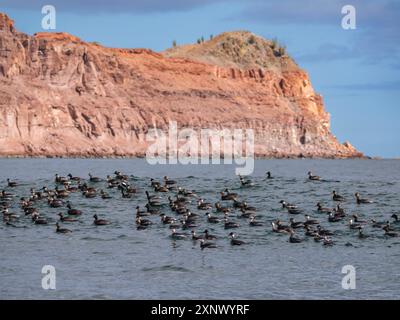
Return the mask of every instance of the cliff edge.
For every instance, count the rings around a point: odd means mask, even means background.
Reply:
[[[307,74],[275,43],[244,31],[224,33],[210,40],[199,44],[175,47],[159,53],[146,49],[123,49],[105,48],[96,43],[88,43],[66,33],[40,33],[30,36],[15,30],[12,20],[0,12],[0,156],[144,156],[148,144],[143,138],[149,128],[167,129],[169,121],[177,121],[179,128],[252,128],[255,132],[255,151],[257,156],[268,157],[314,157],[337,158],[360,157],[364,156],[348,143],[340,144],[330,131],[329,114],[325,111],[321,96],[314,92]]]

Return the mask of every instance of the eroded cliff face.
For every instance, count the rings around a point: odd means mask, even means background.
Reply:
[[[66,33],[41,33],[31,36],[16,31],[11,20],[5,14],[0,14],[0,156],[141,156],[145,154],[147,146],[144,136],[150,127],[167,129],[170,121],[176,121],[180,128],[251,128],[255,130],[255,150],[257,156],[278,157],[360,157],[360,153],[349,144],[340,144],[330,132],[329,115],[325,112],[321,96],[315,93],[305,72],[299,68],[287,57],[281,57],[278,65],[248,68],[224,65],[194,58],[174,56],[172,52],[160,54],[146,49],[117,49],[105,48],[93,43],[86,43]]]

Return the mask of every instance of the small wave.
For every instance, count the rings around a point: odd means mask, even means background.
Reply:
[[[91,295],[90,299],[97,300],[108,300],[112,299],[112,297],[107,295],[101,294],[96,294],[92,296]]]
[[[147,268],[143,268],[142,271],[147,272],[155,272],[166,271],[185,272],[190,272],[192,271],[183,267],[176,266],[170,265],[165,265],[163,266]]]
[[[88,236],[85,237],[81,238],[81,240],[96,241],[102,241],[105,239],[99,238]]]

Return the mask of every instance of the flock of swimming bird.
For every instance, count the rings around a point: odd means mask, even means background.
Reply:
[[[165,176],[160,182],[150,178],[148,188],[145,192],[147,201],[143,208],[136,206],[135,221],[138,230],[145,230],[158,222],[149,216],[159,216],[159,224],[167,226],[171,229],[170,237],[174,240],[190,239],[198,242],[201,249],[217,247],[216,241],[217,237],[213,235],[206,229],[198,235],[195,230],[199,227],[199,219],[205,219],[204,222],[211,225],[222,225],[232,246],[240,246],[248,244],[237,238],[237,234],[232,230],[241,230],[237,218],[252,227],[264,227],[264,222],[256,220],[258,209],[240,198],[239,194],[232,192],[227,188],[219,193],[220,200],[215,203],[207,202],[198,196],[194,191],[178,186],[178,182]],[[65,228],[63,224],[71,224],[78,221],[83,211],[73,207],[68,199],[72,193],[81,193],[83,197],[90,199],[94,198],[111,199],[111,195],[97,186],[102,185],[109,189],[118,189],[121,198],[134,198],[139,191],[130,182],[130,177],[116,170],[113,176],[109,175],[104,179],[89,174],[89,179],[84,179],[70,174],[66,177],[55,175],[55,186],[53,190],[45,186],[40,191],[30,188],[30,194],[17,196],[13,191],[18,190],[19,182],[7,180],[7,185],[0,193],[0,207],[2,211],[3,221],[6,226],[17,227],[16,222],[20,221],[20,215],[9,210],[16,204],[15,199],[19,198],[19,206],[23,215],[31,217],[32,224],[39,225],[47,225],[52,223],[39,213],[38,204],[46,203],[51,208],[58,208],[58,220],[55,224],[55,232],[63,234],[72,233],[71,229]],[[289,243],[299,243],[310,237],[326,246],[334,245],[333,237],[335,233],[321,226],[320,221],[311,217],[295,204],[280,200],[281,208],[292,216],[286,224],[279,219],[271,222],[272,233],[287,234]],[[316,211],[321,214],[325,214],[328,223],[335,223],[348,219],[348,228],[355,231],[360,239],[369,237],[363,231],[366,226],[382,229],[383,236],[390,237],[399,237],[396,224],[400,225],[400,220],[397,214],[392,214],[389,220],[383,221],[377,221],[373,219],[369,221],[361,220],[357,214],[350,214],[341,206],[347,199],[333,190],[331,199],[338,204],[333,208],[326,208],[319,201],[316,205]],[[353,195],[356,205],[367,205],[374,202],[363,197],[358,192]],[[111,222],[94,214],[92,223],[97,226],[103,226],[112,224]],[[240,186],[244,188],[251,188],[255,184],[250,180],[239,175]],[[169,216],[165,212],[165,202],[160,194],[168,193]],[[308,181],[323,181],[320,177],[308,171]],[[299,222],[293,218],[297,215],[304,215],[305,219]],[[194,203],[199,211],[193,213],[189,206]],[[275,179],[270,172],[266,172],[266,179]],[[301,229],[305,232],[303,238],[298,235]]]

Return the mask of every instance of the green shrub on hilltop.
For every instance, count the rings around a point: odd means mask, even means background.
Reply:
[[[278,50],[279,55],[282,56],[286,55],[286,46],[280,46]]]
[[[272,40],[271,47],[273,50],[276,50],[278,47],[279,46],[277,38],[273,38]]]
[[[254,35],[251,35],[248,40],[249,45],[250,44],[252,44],[256,43],[256,39]]]

